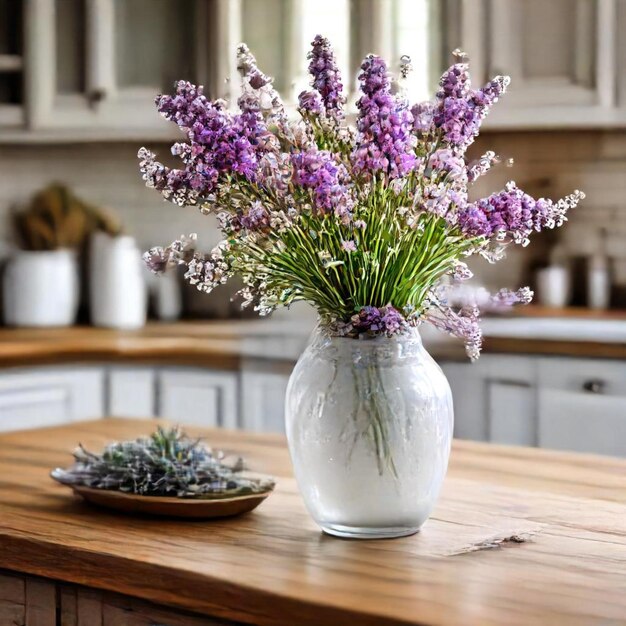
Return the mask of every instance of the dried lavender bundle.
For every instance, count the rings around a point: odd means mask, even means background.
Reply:
[[[146,263],[157,274],[176,264],[187,266],[186,279],[206,293],[237,273],[243,281],[243,306],[251,305],[263,315],[302,299],[316,307],[323,326],[331,333],[358,338],[403,333],[411,325],[427,322],[464,340],[469,358],[478,358],[482,341],[478,307],[455,308],[448,300],[446,285],[469,277],[463,261],[475,253],[495,263],[509,244],[527,245],[532,232],[558,227],[565,221],[567,212],[585,196],[579,190],[559,201],[531,197],[511,182],[502,190],[472,202],[469,198],[470,186],[500,160],[492,151],[467,164],[465,153],[478,134],[483,119],[509,86],[509,77],[499,75],[480,88],[472,87],[466,56],[457,50],[458,61],[442,75],[434,100],[410,105],[401,89],[397,90],[384,60],[372,54],[363,61],[359,78],[361,91],[355,128],[347,124],[343,84],[330,42],[318,34],[308,55],[311,86],[298,97],[299,120],[290,120],[270,78],[258,69],[256,60],[245,45],[238,47],[238,67],[243,80],[237,111],[231,111],[222,100],[210,101],[199,87],[180,80],[175,95],[158,96],[157,107],[162,115],[179,126],[188,141],[174,144],[171,151],[183,161],[180,169],[166,167],[146,148],[139,150],[140,168],[147,185],[177,205],[194,205],[217,216],[224,238],[209,254],[197,251],[194,239],[184,238],[165,248],[155,247],[146,254]],[[494,295],[499,306],[530,302],[532,293],[526,289]],[[403,58],[399,85],[410,70],[410,59]]]
[[[202,445],[200,441],[187,438],[178,428],[164,429],[160,427],[152,436],[131,441],[109,444],[100,455],[92,453],[81,446],[74,452],[75,464],[66,470],[57,469],[53,474],[55,479],[67,485],[79,485],[100,489],[117,490],[128,493],[149,496],[166,496],[186,498],[201,497],[226,497],[271,491],[275,483],[269,478],[258,479],[242,475],[244,467],[243,461],[240,457],[230,464],[226,463],[224,455]]]

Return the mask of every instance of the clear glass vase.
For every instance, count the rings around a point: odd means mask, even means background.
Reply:
[[[298,485],[310,514],[326,533],[338,536],[356,538],[379,538],[404,536],[417,532],[430,514],[438,496],[446,472],[453,429],[453,411],[451,391],[444,374],[423,346],[417,328],[402,336],[356,339],[330,336],[318,327],[297,363],[290,379],[286,397],[286,428],[290,452]]]

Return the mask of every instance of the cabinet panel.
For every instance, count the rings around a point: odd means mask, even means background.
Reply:
[[[587,391],[609,395],[626,396],[626,362],[609,360],[587,359],[543,358],[539,360],[538,369],[539,373],[538,377],[542,386],[572,391]]]
[[[163,370],[158,374],[157,407],[158,415],[185,424],[196,424],[206,426],[223,426],[229,428],[236,428],[238,423],[237,392],[237,374],[229,372],[212,372],[204,370],[181,370]]]
[[[4,372],[0,378],[0,431],[34,428],[103,417],[104,413],[104,373],[100,368],[64,369],[53,369],[37,368],[8,372]]]
[[[108,400],[107,415],[119,417],[130,417],[149,418],[155,416],[156,384],[156,374],[154,369],[134,367],[117,367],[111,369],[108,374]]]
[[[166,136],[166,124],[155,111],[153,102],[155,94],[170,89],[174,79],[186,79],[202,84],[207,84],[209,66],[205,41],[210,24],[208,0],[185,3],[187,10],[181,10],[177,0],[29,0],[27,4],[25,36],[27,67],[26,71],[28,123],[31,129],[127,129],[144,128]]]
[[[480,361],[476,363],[441,363],[442,370],[448,379],[453,395],[454,411],[454,436],[463,439],[486,441],[488,437],[488,425],[486,417],[486,405],[485,382],[486,369]]]
[[[546,447],[626,456],[626,363],[621,361],[581,359],[542,358],[538,366],[540,386],[538,398],[539,424],[539,445]]]
[[[489,441],[502,444],[535,446],[537,442],[536,434],[535,407],[535,391],[530,385],[522,383],[503,380],[489,380],[487,386],[487,396]]]
[[[539,445],[543,447],[582,452],[587,452],[620,456],[626,456],[626,396],[620,397],[605,396],[589,393],[549,389],[542,389],[538,395],[539,429]]]
[[[508,94],[492,111],[486,122],[487,127],[535,128],[542,127],[613,126],[626,124],[626,110],[617,106],[616,93],[621,91],[623,50],[619,45],[622,0],[474,0],[448,0],[448,5],[453,7],[447,24],[450,50],[459,44],[469,53],[473,78],[478,84],[497,74],[509,74],[513,80]]]
[[[285,432],[284,417],[286,391],[292,366],[260,361],[253,363],[244,364],[241,380],[241,390],[242,424],[245,429],[262,432]]]

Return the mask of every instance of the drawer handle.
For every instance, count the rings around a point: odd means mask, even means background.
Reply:
[[[582,386],[585,391],[592,393],[599,394],[604,392],[606,385],[605,381],[601,379],[590,379],[585,381]]]

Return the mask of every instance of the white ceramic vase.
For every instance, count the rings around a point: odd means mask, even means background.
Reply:
[[[7,325],[15,326],[40,327],[67,326],[75,322],[79,299],[79,282],[76,255],[74,251],[62,249],[49,251],[19,251],[8,262],[4,276],[3,289],[4,320]]]
[[[328,336],[318,329],[294,368],[286,395],[286,431],[296,478],[308,510],[320,527],[329,534],[353,538],[378,538],[404,536],[417,532],[430,514],[436,502],[446,472],[453,429],[453,412],[451,391],[443,372],[424,348],[417,330],[401,336],[361,340]]]
[[[141,254],[134,239],[129,236],[112,237],[103,233],[95,233],[91,241],[89,278],[91,322],[97,326],[122,329],[134,329],[145,325],[147,313],[147,288]]]

